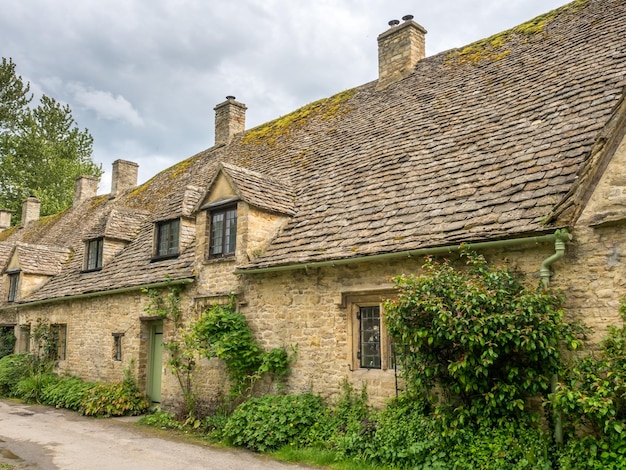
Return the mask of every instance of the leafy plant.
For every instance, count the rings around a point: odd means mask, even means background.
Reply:
[[[43,403],[43,398],[46,388],[56,383],[59,378],[51,371],[37,371],[30,374],[18,382],[15,388],[15,395],[26,402]]]
[[[0,358],[0,396],[13,397],[17,392],[16,387],[18,383],[29,375],[32,358],[26,354],[13,354]]]
[[[76,411],[80,411],[89,394],[89,391],[97,384],[90,382],[86,382],[78,377],[71,376],[60,378],[55,382],[45,387],[41,397],[41,403],[59,408],[64,408]]]
[[[84,415],[91,416],[117,416],[138,415],[143,413],[149,408],[150,404],[143,393],[139,391],[137,387],[124,382],[119,383],[105,384],[99,384],[89,389],[88,394],[81,407],[81,411]]]
[[[457,268],[448,260],[439,262],[427,257],[421,276],[399,276],[393,279],[399,291],[397,299],[387,301],[385,307],[387,326],[399,355],[408,386],[420,393],[431,393],[436,389],[444,393],[442,410],[454,423],[461,424],[467,419],[504,420],[524,414],[526,398],[548,394],[551,376],[561,368],[561,345],[576,349],[581,346],[582,328],[577,324],[564,322],[561,297],[545,289],[531,289],[524,286],[518,276],[505,267],[491,267],[481,255],[466,251],[460,256],[466,263],[465,268]]]
[[[195,334],[199,341],[202,353],[208,357],[218,357],[225,363],[231,384],[231,396],[237,396],[244,395],[249,393],[254,383],[266,374],[281,380],[287,376],[290,370],[290,364],[291,358],[285,348],[276,348],[266,353],[257,343],[243,315],[235,310],[232,303],[228,305],[215,305],[205,311],[193,326]]]
[[[12,354],[14,350],[16,339],[13,327],[8,327],[2,326],[0,329],[0,358]]]
[[[622,300],[619,311],[622,321],[622,327],[610,326],[599,351],[594,354],[576,359],[560,384],[553,397],[556,409],[561,412],[575,429],[585,429],[592,434],[581,440],[575,435],[570,437],[570,442],[564,451],[564,459],[573,452],[581,452],[586,456],[587,468],[621,468],[626,465],[626,331],[623,321],[626,321],[626,300]]]
[[[281,447],[285,445],[298,445],[305,437],[311,427],[319,420],[324,408],[324,402],[320,397],[312,394],[303,394],[299,395],[267,395],[257,398],[253,398],[237,407],[228,421],[223,431],[223,435],[234,445],[243,446],[253,450],[263,452]]]

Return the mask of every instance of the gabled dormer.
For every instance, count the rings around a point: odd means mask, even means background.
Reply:
[[[12,249],[3,272],[3,285],[6,296],[4,300],[10,302],[15,302],[25,298],[45,284],[50,278],[60,273],[64,262],[68,260],[71,255],[71,250],[59,247],[29,244],[18,242]]]
[[[205,221],[199,224],[198,245],[203,251],[204,258],[209,261],[224,259],[228,259],[243,263],[260,254],[266,246],[291,216],[295,213],[293,191],[289,183],[272,177],[227,163],[220,163],[217,171],[208,188],[207,194],[199,207]]]
[[[84,246],[84,252],[83,271],[88,272],[97,271],[101,269],[123,250],[137,235],[141,226],[148,218],[148,213],[135,210],[128,210],[114,209],[104,216],[83,238]]]

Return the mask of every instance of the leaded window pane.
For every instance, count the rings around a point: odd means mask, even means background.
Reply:
[[[381,343],[380,332],[381,330],[380,309],[377,305],[370,307],[360,307],[359,312],[359,348],[360,368],[381,369]]]

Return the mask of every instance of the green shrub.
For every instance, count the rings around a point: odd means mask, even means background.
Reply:
[[[588,436],[583,438],[571,438],[559,452],[558,467],[561,470],[620,470],[626,468],[626,441],[619,439],[599,438],[592,436]]]
[[[505,267],[490,267],[482,256],[466,251],[461,256],[466,260],[467,267],[455,267],[447,260],[440,263],[428,258],[421,276],[400,276],[393,279],[399,290],[397,299],[386,302],[385,309],[387,326],[398,352],[408,386],[422,393],[443,392],[443,403],[455,410],[449,417],[458,423],[471,419],[504,420],[524,415],[526,398],[548,394],[551,376],[561,369],[561,345],[575,349],[579,347],[582,329],[578,324],[568,323],[563,320],[562,298],[544,289],[531,289],[524,286],[518,276]]]
[[[12,354],[14,350],[16,339],[13,327],[0,327],[0,358],[7,356]]]
[[[98,384],[88,390],[88,394],[81,407],[81,411],[84,415],[93,416],[117,416],[138,415],[143,413],[149,408],[150,404],[143,393],[140,392],[137,387],[126,382],[106,384]]]
[[[31,359],[29,355],[25,354],[13,354],[0,358],[0,396],[9,397],[16,396],[16,387],[19,382],[30,374]]]
[[[421,401],[409,396],[402,396],[391,401],[385,408],[374,415],[372,419],[375,423],[375,429],[368,437],[366,445],[361,455],[366,461],[387,465],[410,468],[422,464],[430,459],[431,454],[437,449],[441,432],[435,421],[426,414],[428,407]]]
[[[139,423],[155,427],[162,429],[168,429],[181,430],[183,427],[182,423],[176,419],[174,415],[170,413],[162,411],[157,411],[157,412],[144,416],[138,421]]]
[[[37,372],[29,375],[18,382],[15,388],[15,396],[26,402],[43,403],[42,398],[46,388],[56,383],[58,379],[56,375],[50,372]]]
[[[550,438],[533,421],[525,419],[511,421],[497,425],[467,426],[456,430],[449,435],[440,434],[439,440],[441,447],[435,455],[444,456],[448,463],[447,469],[455,470],[503,470],[531,470],[552,469],[549,457]],[[421,468],[432,468],[427,461],[428,465]]]
[[[302,394],[300,395],[268,395],[258,398],[253,398],[236,408],[223,430],[223,434],[228,441],[237,446],[243,446],[253,450],[263,452],[277,449],[287,444],[299,445],[305,438],[309,430],[319,420],[325,405],[321,398],[312,394]]]
[[[80,378],[71,376],[62,378],[56,382],[49,385],[44,389],[41,398],[41,403],[59,408],[64,408],[76,411],[80,411],[89,394],[90,389],[96,385],[90,382],[85,382]]]

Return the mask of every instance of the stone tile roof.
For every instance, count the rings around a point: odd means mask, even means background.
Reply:
[[[0,246],[21,243],[61,247],[74,253],[58,274],[24,302],[136,286],[171,279],[194,278],[194,241],[190,241],[177,258],[152,262],[153,222],[191,214],[221,167],[229,175],[244,198],[264,208],[293,215],[282,231],[273,239],[264,253],[243,268],[250,268],[356,257],[465,242],[516,237],[548,231],[574,223],[575,213],[566,210],[554,220],[553,209],[571,197],[570,191],[590,170],[593,149],[624,96],[626,77],[626,2],[611,0],[578,1],[525,25],[461,49],[441,53],[421,61],[410,76],[378,91],[375,81],[306,106],[276,120],[237,135],[228,145],[216,145],[162,172],[143,185],[112,198],[108,195],[87,200],[63,213],[0,233]],[[82,273],[84,242],[93,233],[106,233],[108,221],[119,220],[114,231],[129,244],[99,272]],[[134,226],[124,215],[141,214]]]
[[[420,61],[411,76],[380,91],[373,82],[323,102],[295,117],[289,126],[270,125],[249,131],[231,145],[229,151],[243,155],[263,154],[262,172],[290,172],[296,191],[297,213],[262,256],[250,262],[249,268],[353,257],[489,239],[508,238],[555,229],[549,218],[553,207],[567,195],[614,110],[623,99],[626,76],[626,2],[605,0],[572,3],[535,21],[463,49],[449,51]],[[557,223],[565,226],[573,221],[564,216]]]
[[[15,253],[19,261],[19,267],[21,271],[26,274],[35,274],[53,276],[60,273],[63,263],[66,262],[72,251],[64,247],[53,246],[35,245],[17,242],[15,246]]]
[[[288,215],[293,215],[295,212],[293,190],[290,183],[278,179],[273,177],[230,164],[225,163],[221,163],[220,167],[230,178],[233,184],[235,190],[240,198],[252,205],[263,209]]]

